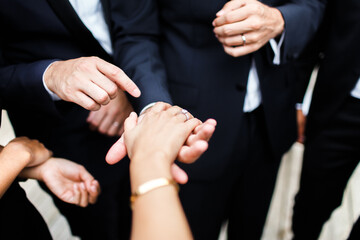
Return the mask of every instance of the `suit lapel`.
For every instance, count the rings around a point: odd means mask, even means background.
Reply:
[[[84,49],[87,54],[97,56],[107,61],[112,62],[112,58],[102,47],[92,34],[82,22],[68,0],[47,0],[49,4],[55,13],[63,23],[65,26],[74,37],[76,42],[78,43],[80,47]],[[105,9],[108,9],[107,5]]]

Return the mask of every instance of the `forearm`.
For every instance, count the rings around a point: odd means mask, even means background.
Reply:
[[[168,185],[154,189],[138,197],[133,204],[133,218],[132,239],[186,239],[192,239],[192,235],[179,199],[177,189],[172,185]],[[147,181],[159,178],[164,178],[171,179],[170,166],[165,167],[160,164],[158,164],[150,159],[149,161],[143,161],[141,165],[136,166],[136,163],[130,166],[131,182],[132,192],[136,191],[139,186]]]
[[[26,152],[21,152],[10,149],[4,148],[2,152],[1,150],[0,157],[0,197],[2,197],[8,188],[23,169],[26,167],[30,160],[30,153]]]

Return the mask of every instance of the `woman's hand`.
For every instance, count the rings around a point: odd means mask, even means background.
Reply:
[[[52,158],[42,164],[35,167],[24,169],[20,174],[21,177],[32,178],[37,179],[44,182],[46,185],[57,197],[65,202],[78,205],[85,208],[89,204],[93,204],[95,203],[100,192],[100,185],[88,171],[81,165],[65,159],[56,158]]]
[[[49,150],[41,143],[37,140],[32,140],[26,137],[18,137],[9,142],[4,149],[4,153],[7,152],[12,152],[16,153],[18,159],[23,159],[26,161],[26,167],[32,167],[41,164],[47,160],[52,156],[52,152]],[[20,158],[20,156],[23,156],[23,158]]]

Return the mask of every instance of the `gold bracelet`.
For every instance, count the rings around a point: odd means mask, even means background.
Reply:
[[[137,190],[133,193],[132,194],[130,198],[131,205],[133,205],[133,204],[138,197],[148,192],[153,190],[164,186],[172,185],[177,189],[175,190],[179,191],[179,185],[172,179],[162,178],[158,178],[156,179],[150,180],[140,185]]]

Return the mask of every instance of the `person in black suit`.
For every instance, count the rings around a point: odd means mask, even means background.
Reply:
[[[327,5],[325,21],[320,35],[319,48],[322,53],[318,74],[313,92],[312,100],[306,121],[305,136],[305,150],[299,191],[295,199],[293,222],[294,239],[312,240],[318,238],[323,225],[329,218],[333,210],[341,204],[344,190],[351,175],[359,162],[360,156],[359,148],[360,140],[360,61],[360,50],[358,42],[360,35],[360,2],[355,0],[347,1],[330,1]],[[354,235],[358,232],[354,229]]]
[[[146,19],[124,27],[125,35],[130,38],[140,29],[139,24],[153,29],[160,25],[159,49],[166,71],[167,76],[156,74],[161,78],[167,78],[168,90],[171,99],[167,102],[187,109],[196,117],[202,120],[212,117],[218,121],[217,129],[207,152],[195,163],[190,166],[180,164],[189,173],[190,183],[181,188],[180,196],[195,239],[217,239],[223,221],[229,219],[228,239],[260,239],[271,198],[281,156],[287,151],[296,138],[296,121],[293,73],[292,69],[294,60],[300,53],[315,33],[322,18],[325,1],[302,0],[298,1],[232,1],[220,0],[216,1],[200,0],[139,0],[126,3],[138,7],[128,12],[128,18]],[[132,63],[128,62],[124,70],[130,74],[136,75],[137,71]],[[128,44],[128,59],[135,55]],[[147,60],[153,62],[156,55]],[[248,84],[249,77],[252,83]]]
[[[127,161],[110,167],[104,160],[107,151],[116,140],[115,136],[122,134],[122,122],[133,109],[139,111],[150,102],[167,101],[170,97],[164,89],[167,83],[156,75],[164,73],[158,60],[148,62],[143,60],[157,55],[152,46],[157,44],[150,38],[159,30],[150,26],[139,25],[142,35],[130,35],[131,42],[124,43],[124,27],[137,21],[137,17],[125,20],[123,13],[127,13],[126,1],[104,0],[87,1],[86,4],[76,0],[65,1],[47,0],[25,1],[17,0],[12,2],[0,1],[0,24],[3,30],[0,39],[3,61],[0,68],[0,92],[16,134],[38,139],[54,151],[54,156],[66,158],[81,163],[99,180],[103,191],[95,205],[83,209],[63,203],[55,199],[56,205],[67,218],[74,234],[84,239],[128,239],[130,229],[130,214],[129,201],[130,191]],[[192,139],[186,143],[180,153],[179,159],[196,159],[204,150],[204,146],[199,150],[196,139],[207,138],[207,132],[200,128]],[[138,98],[140,91],[118,66],[125,67],[127,62],[135,64],[137,72],[132,77],[141,88],[141,99],[131,99],[132,105],[122,90],[126,90],[131,95]],[[174,178],[180,181],[186,181],[184,174],[174,167]],[[131,50],[138,54],[132,55],[130,59],[124,55],[129,45],[135,45]],[[136,42],[145,37],[149,38],[141,46],[137,46]],[[140,30],[135,26],[133,30]],[[148,69],[154,70],[156,74]]]

